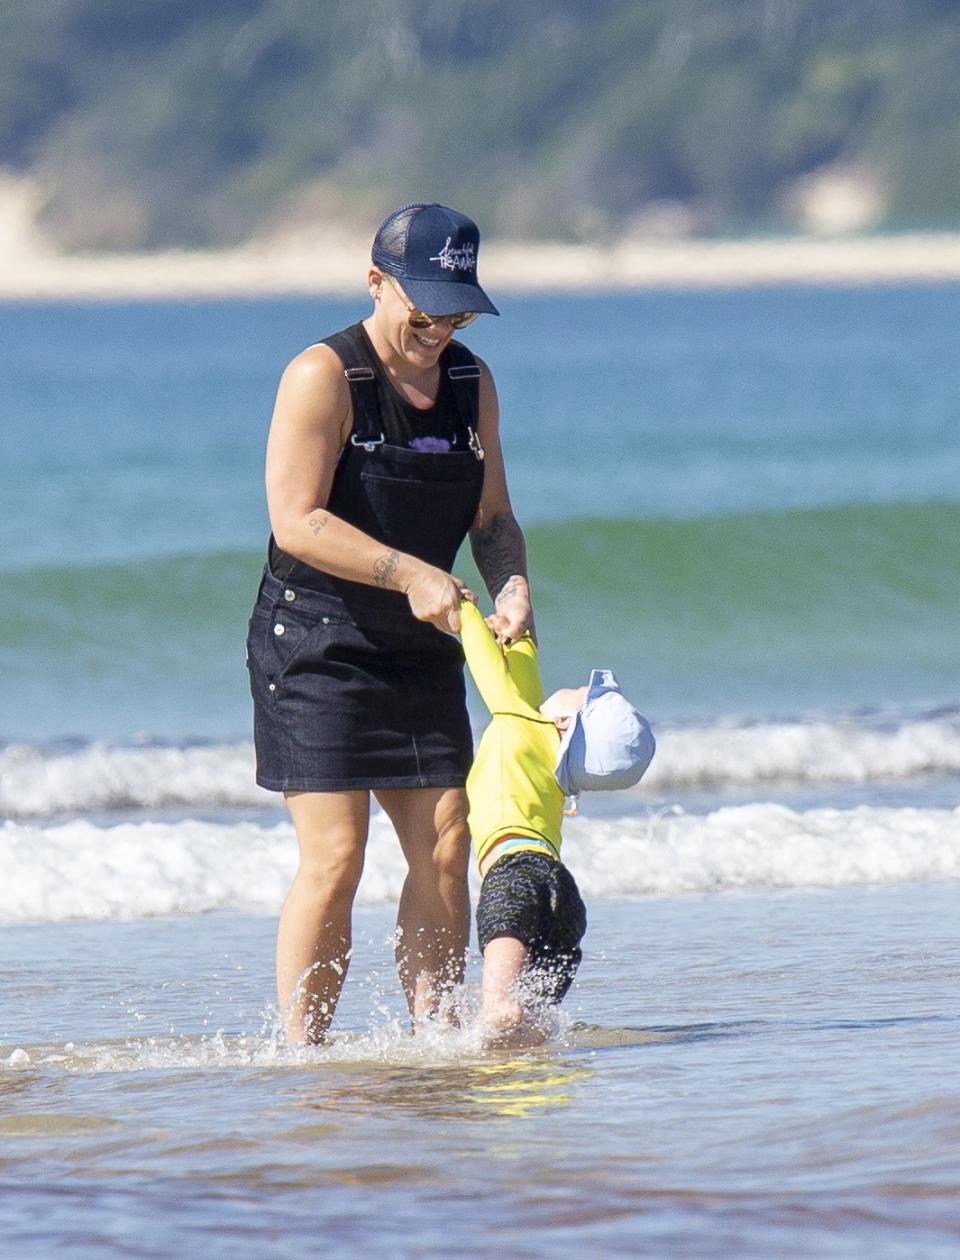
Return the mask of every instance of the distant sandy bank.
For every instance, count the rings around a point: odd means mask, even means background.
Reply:
[[[480,269],[484,285],[494,294],[513,292],[727,288],[784,284],[852,285],[960,281],[960,235],[954,233],[819,239],[815,238],[689,241],[636,241],[613,248],[584,245],[492,241],[483,245]],[[63,256],[43,250],[0,249],[0,301],[156,299],[355,294],[361,289],[368,261],[369,242],[335,238],[252,245],[228,251]]]

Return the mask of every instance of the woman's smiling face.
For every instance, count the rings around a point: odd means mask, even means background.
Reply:
[[[384,273],[372,269],[369,278],[371,291],[377,301],[374,317],[379,329],[392,348],[404,358],[419,366],[432,368],[456,330],[453,323],[462,327],[467,325],[457,316],[430,316],[420,310],[409,300],[397,281]]]

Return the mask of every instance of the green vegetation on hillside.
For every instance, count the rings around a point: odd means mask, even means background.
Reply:
[[[651,206],[682,211],[697,232],[771,230],[791,225],[791,194],[805,175],[828,168],[869,171],[882,189],[881,224],[894,227],[955,225],[960,219],[960,13],[954,0],[446,0],[215,0],[4,0],[0,7],[0,166],[32,173],[46,192],[45,226],[64,246],[120,248],[231,243],[279,225],[319,220],[368,223],[394,203],[423,198],[462,203],[494,234],[604,239],[638,227]]]

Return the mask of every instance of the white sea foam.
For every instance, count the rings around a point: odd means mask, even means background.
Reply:
[[[916,882],[960,878],[960,809],[873,808],[794,810],[771,804],[753,804],[690,816],[681,811],[612,820],[570,819],[563,853],[588,900],[757,887],[826,886],[881,882]],[[221,910],[276,914],[294,871],[296,848],[292,827],[286,823],[264,828],[248,821],[233,825],[189,820],[178,823],[126,823],[105,828],[80,819],[44,827],[8,822],[0,830],[0,864],[6,875],[0,889],[0,923],[81,919],[125,919],[167,914],[189,915]],[[358,898],[361,903],[397,902],[406,870],[395,838],[383,814],[373,816],[367,859]]]
[[[222,808],[261,806],[278,800],[277,796],[256,786],[252,745],[246,743],[179,747],[153,746],[124,748],[95,743],[67,753],[28,745],[11,745],[0,751],[0,812],[11,818],[47,817],[58,814],[183,807]]]
[[[188,819],[177,823],[127,823],[103,827],[82,819],[40,828],[7,821],[0,830],[0,867],[8,873],[0,891],[0,922],[57,921],[76,919],[126,919],[165,914],[201,914],[222,908],[272,914],[278,910],[295,871],[297,847],[291,824],[262,827],[249,822],[220,824]],[[404,873],[403,858],[384,815],[373,817],[360,899],[373,904],[398,898]]]
[[[854,719],[666,728],[657,732],[659,749],[640,791],[797,783],[854,784],[960,772],[960,716],[953,710],[949,716],[882,725]],[[248,743],[222,745],[115,747],[95,743],[67,752],[27,745],[12,745],[0,750],[0,813],[9,818],[47,818],[63,815],[139,809],[176,809],[255,808],[279,803],[279,798],[255,785],[253,750]]]
[[[852,719],[741,725],[727,724],[669,729],[658,733],[658,751],[645,782],[656,787],[733,786],[787,782],[858,784],[874,781],[904,779],[931,774],[960,772],[960,718],[954,714],[949,718],[906,721],[890,726]]]
[[[575,872],[586,898],[717,891],[743,887],[779,888],[877,883],[908,883],[960,878],[960,809],[881,808],[864,806],[845,810],[824,808],[800,812],[772,803],[723,808],[703,816],[684,814],[680,807],[644,820],[635,817],[593,822],[579,828],[580,818],[569,821],[563,855]]]

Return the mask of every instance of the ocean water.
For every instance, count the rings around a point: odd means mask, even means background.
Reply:
[[[956,1060],[957,902],[960,850],[960,371],[954,346],[960,287],[511,298],[464,336],[496,373],[512,497],[527,534],[546,685],[579,684],[592,666],[610,666],[655,726],[659,754],[637,790],[589,799],[565,828],[565,853],[588,902],[590,925],[581,977],[545,1047],[516,1057],[481,1053],[468,1027],[413,1042],[406,1032],[389,940],[403,866],[385,819],[375,815],[357,912],[357,950],[330,1047],[296,1052],[277,1040],[271,968],[275,918],[295,864],[294,833],[278,799],[254,786],[243,638],[265,546],[262,455],[278,372],[300,347],[363,314],[361,305],[328,301],[9,306],[0,309],[0,569],[0,861],[0,1239],[11,1256],[301,1255],[305,1234],[330,1254],[413,1255],[954,1256],[960,1243],[955,1152],[960,1106]],[[462,1000],[476,1001],[476,958]]]
[[[481,1055],[465,1033],[439,1032],[419,1044],[402,1032],[388,960],[389,909],[377,906],[357,911],[357,955],[343,1002],[343,1030],[327,1049],[293,1053],[278,1046],[263,1023],[262,998],[270,983],[272,923],[264,917],[221,915],[10,928],[0,935],[0,974],[4,990],[0,1076],[0,1228],[5,1254],[20,1257],[202,1256],[593,1257],[944,1257],[957,1255],[956,1140],[960,1117],[955,1048],[958,1033],[955,889],[945,883],[595,901],[585,961],[551,1042],[526,1055]]]

